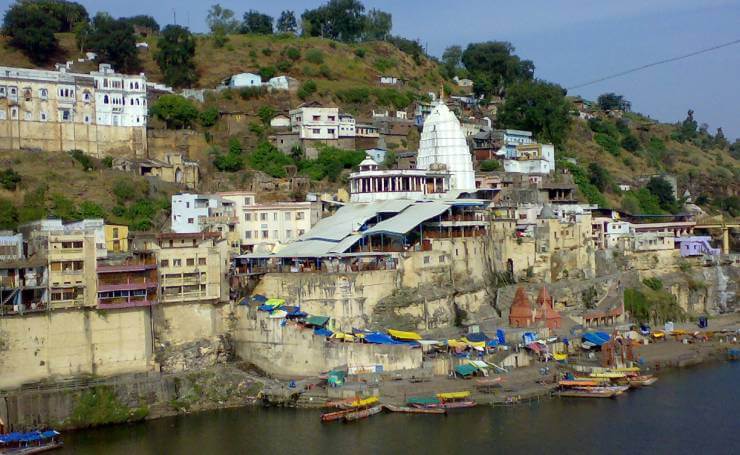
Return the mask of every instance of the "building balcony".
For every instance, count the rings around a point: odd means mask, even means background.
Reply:
[[[147,307],[158,304],[157,300],[152,300],[132,298],[121,297],[119,298],[98,298],[98,308],[103,309],[119,309],[126,308]]]
[[[149,289],[158,287],[158,281],[140,280],[133,280],[126,283],[102,283],[102,282],[98,284],[98,291],[101,292],[125,291],[142,290]]]
[[[156,262],[153,259],[148,261],[143,261],[139,263],[135,263],[116,265],[98,265],[97,270],[98,274],[116,273],[137,272],[141,272],[149,270],[153,270],[157,268]]]
[[[192,291],[188,292],[185,292],[173,294],[162,294],[160,299],[162,303],[171,302],[177,302],[199,300],[212,300],[218,298],[215,296],[210,296],[204,291]]]
[[[10,304],[0,305],[0,316],[20,315],[29,313],[42,312],[48,310],[48,303],[41,301],[33,302],[19,304]]]

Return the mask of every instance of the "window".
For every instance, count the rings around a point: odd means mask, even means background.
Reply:
[[[206,258],[200,257],[202,258],[198,258],[198,265],[203,266],[205,266],[207,262],[206,263]]]
[[[285,212],[285,219],[286,221],[290,221],[291,219],[291,213],[289,212]]]
[[[11,96],[16,96],[17,94],[17,88],[15,87],[11,87],[9,92]]]
[[[47,121],[48,117],[47,113],[45,112],[41,112],[40,115],[40,120],[43,121]]]
[[[173,259],[173,267],[180,267],[182,266],[181,259]]]
[[[6,94],[6,88],[4,87],[0,87],[0,96],[5,96]]]
[[[320,134],[321,132],[322,131],[318,128],[314,128],[313,130],[312,128],[312,133],[315,134]]]
[[[313,115],[312,118],[313,121],[320,121],[320,115]]]
[[[188,218],[188,224],[194,224],[194,219],[192,218]]]
[[[63,110],[62,113],[62,120],[65,121],[69,121],[71,117],[71,114],[69,110]]]
[[[278,212],[274,212],[273,215],[273,221],[277,221],[278,219]]]
[[[267,213],[260,213],[260,221],[267,221]]]
[[[263,230],[262,233],[262,237],[263,239],[267,239],[269,236],[269,232],[267,230]]]
[[[83,99],[85,103],[89,103],[91,100],[91,94],[88,92],[84,92],[83,97]]]
[[[6,109],[0,109],[0,120],[5,120],[7,118],[7,114],[5,110]]]
[[[46,100],[48,97],[48,90],[44,88],[40,89],[40,97],[42,100]]]
[[[251,197],[245,197],[244,200],[244,205],[251,205],[253,202]]]
[[[186,261],[186,265],[189,266],[193,266],[195,265],[195,261],[194,258],[187,258]]]
[[[335,129],[331,128],[329,129],[327,129],[327,134],[333,135],[335,133]]]
[[[305,230],[301,229],[299,229],[298,232],[298,236],[302,236],[305,232]]]
[[[89,124],[91,123],[91,119],[89,115],[85,115],[84,118],[84,122],[85,124]]]
[[[161,268],[165,268],[169,267],[169,260],[165,259],[162,259],[160,262],[160,266]]]
[[[331,121],[335,121],[336,117],[332,115],[330,115],[329,117],[328,115],[328,120]]]
[[[32,113],[30,111],[26,111],[25,113],[24,111],[24,119],[27,121],[31,121],[32,119]]]
[[[290,239],[292,236],[292,230],[286,230],[286,238]]]
[[[103,103],[105,104],[109,104],[110,103],[109,96],[107,95],[105,95],[103,99]]]
[[[445,257],[444,255],[440,255],[439,258],[439,263],[444,263],[445,261]]]
[[[296,216],[295,219],[299,221],[304,219],[304,212],[296,212]]]
[[[423,261],[424,264],[429,264],[430,262],[430,257],[428,256],[424,256]]]
[[[245,239],[250,240],[252,236],[252,235],[251,231],[246,231],[245,234]]]
[[[246,213],[245,215],[244,213],[244,220],[247,221],[251,221],[251,215],[250,213]]]
[[[278,236],[278,232],[277,230],[273,230],[273,238],[276,239],[280,236]]]

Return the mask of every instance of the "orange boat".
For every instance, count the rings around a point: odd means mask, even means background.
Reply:
[[[599,380],[593,379],[595,380],[563,380],[559,381],[559,385],[563,387],[594,387],[601,386],[604,382]]]

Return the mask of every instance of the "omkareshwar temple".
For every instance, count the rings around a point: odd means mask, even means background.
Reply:
[[[475,176],[471,157],[465,137],[457,117],[444,103],[439,102],[425,121],[421,137],[417,160],[417,169],[396,170],[380,170],[377,162],[368,157],[359,165],[359,171],[350,175],[351,202],[371,202],[395,199],[440,199],[453,198],[466,191],[475,191]]]

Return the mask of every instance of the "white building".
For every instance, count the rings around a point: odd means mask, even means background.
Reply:
[[[426,199],[441,199],[446,197],[450,190],[451,173],[443,169],[437,171],[433,170],[412,169],[408,170],[379,170],[377,162],[368,156],[359,166],[360,171],[350,174],[350,202],[363,202],[363,203],[397,199],[421,200]]]
[[[100,125],[125,126],[146,126],[148,113],[147,100],[147,86],[146,79],[143,73],[137,76],[118,74],[107,64],[100,64],[98,72],[90,72],[94,79],[96,103],[96,122]]]
[[[261,76],[251,73],[241,73],[232,76],[229,80],[228,86],[235,89],[247,87],[260,87],[262,84]]]
[[[435,165],[444,165],[452,175],[450,186],[452,190],[475,190],[475,178],[470,151],[458,119],[444,103],[438,103],[427,117],[424,123],[417,159],[417,165],[418,169],[431,170]]]
[[[297,86],[297,81],[294,79],[284,75],[271,78],[264,84],[271,90],[278,90],[287,91],[293,86]]]
[[[290,115],[292,132],[298,133],[300,139],[330,140],[339,138],[339,112],[337,107],[324,107],[314,104],[304,104],[290,111]]]
[[[270,251],[276,247],[296,240],[319,221],[321,213],[321,202],[280,202],[261,204],[256,203],[255,194],[250,192],[235,191],[218,193],[218,196],[233,203],[236,215],[238,220],[236,226],[242,251],[251,251],[257,250]]]
[[[472,80],[468,79],[461,79],[457,77],[459,76],[454,76],[453,80],[459,87],[463,87],[467,88],[469,87],[473,87],[474,83]]]
[[[370,158],[377,163],[383,163],[388,152],[387,150],[380,148],[372,148],[365,151],[366,156]]]
[[[23,235],[25,239],[29,239],[40,238],[46,238],[52,232],[60,232],[67,233],[79,231],[94,233],[96,257],[102,258],[107,256],[107,250],[104,225],[105,225],[104,219],[86,219],[76,222],[71,222],[66,224],[60,219],[44,219],[22,224],[18,229]],[[29,254],[34,254],[36,251],[29,251]]]
[[[514,156],[504,160],[504,171],[511,173],[536,174],[549,174],[555,170],[555,159],[554,146],[550,144],[542,144],[532,143],[530,144],[520,145],[516,147]]]
[[[339,118],[338,133],[339,137],[356,137],[356,122],[353,116],[349,114],[343,113],[339,114]]]
[[[174,194],[171,201],[172,223],[172,231],[176,233],[195,233],[211,230],[224,231],[223,225],[230,224],[235,215],[233,203],[217,196],[186,193]]]
[[[291,126],[289,117],[283,114],[279,114],[271,119],[270,124],[271,128],[288,128]]]

